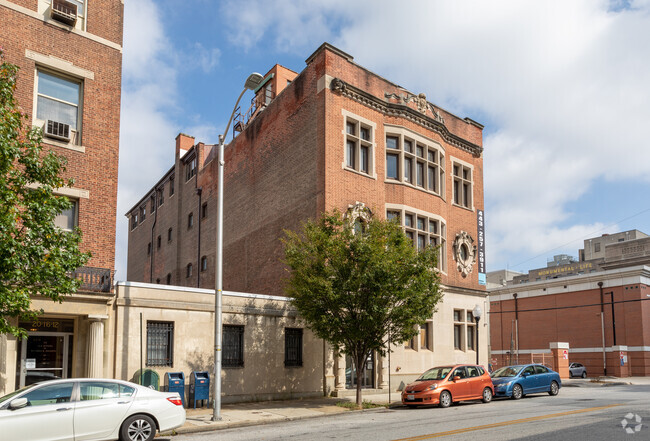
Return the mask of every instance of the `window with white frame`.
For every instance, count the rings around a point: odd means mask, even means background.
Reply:
[[[472,209],[472,192],[473,184],[471,167],[454,161],[453,166],[453,203],[461,206]]]
[[[80,136],[78,136],[81,128],[81,110],[82,82],[79,80],[38,68],[36,77],[37,81],[36,115],[37,119],[44,123],[48,121],[68,125],[71,131],[68,135],[72,144],[80,144]]]
[[[465,350],[465,335],[464,310],[453,310],[454,328],[454,348],[457,350]]]
[[[406,235],[418,250],[424,249],[427,246],[439,247],[439,251],[437,267],[440,271],[446,269],[446,226],[445,222],[436,216],[407,208],[388,208],[386,214],[387,220],[394,220],[402,226]]]
[[[374,138],[373,127],[369,124],[362,122],[361,119],[356,119],[350,116],[345,116],[345,167],[367,175],[373,175],[374,151]]]
[[[68,209],[64,210],[55,217],[54,222],[55,226],[65,231],[73,231],[76,226],[78,226],[78,200],[70,200],[71,205]],[[132,218],[132,230],[138,223],[137,214],[134,219]]]
[[[196,157],[192,157],[185,165],[186,175],[186,181],[189,181],[192,177],[196,175],[196,170],[197,162]]]
[[[454,345],[455,349],[464,351],[471,350],[476,350],[476,323],[473,314],[471,310],[457,309],[453,309],[454,335]]]
[[[398,181],[441,196],[444,194],[444,152],[438,145],[404,129],[386,127],[386,179]]]

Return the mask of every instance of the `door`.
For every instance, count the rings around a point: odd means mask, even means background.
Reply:
[[[30,332],[27,339],[22,341],[21,348],[21,353],[19,387],[23,387],[41,381],[62,378],[67,378],[69,370],[68,365],[71,339],[69,334],[61,333]]]
[[[361,388],[374,388],[374,353],[371,353],[367,359],[362,372],[361,381]],[[356,370],[352,358],[348,355],[346,358],[346,388],[356,388],[357,383]]]
[[[469,387],[469,394],[473,397],[482,397],[484,386],[484,379],[481,375],[477,366],[467,366],[466,369],[468,377]]]
[[[520,374],[522,379],[521,382],[523,387],[524,393],[532,393],[537,392],[538,386],[537,381],[537,377],[535,374],[534,366],[527,366]]]
[[[135,389],[131,387],[112,382],[92,381],[80,381],[79,400],[76,404],[74,415],[74,423],[75,441],[79,441],[106,438],[119,426],[131,405],[133,401]]]
[[[27,441],[70,441],[74,440],[73,425],[73,416],[74,404],[71,399],[74,382],[52,384],[39,387],[21,396],[28,399],[28,406],[14,410],[2,410],[0,417],[0,439]]]
[[[455,377],[461,377],[455,382],[452,381],[449,385],[450,390],[454,401],[465,399],[471,395],[470,380],[467,376],[467,373],[465,367],[459,367],[454,370],[450,377],[450,381]]]

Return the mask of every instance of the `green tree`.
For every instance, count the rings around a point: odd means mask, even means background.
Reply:
[[[420,325],[430,318],[442,297],[439,274],[435,269],[438,252],[436,247],[429,247],[418,252],[396,222],[372,218],[367,222],[352,224],[338,211],[322,214],[319,220],[305,222],[301,233],[284,231],[285,261],[289,268],[288,293],[293,299],[293,303],[314,334],[331,344],[335,351],[350,355],[356,368],[357,383],[356,404],[362,406],[361,385],[362,368],[373,350],[385,356],[389,344],[403,343],[416,335]]]
[[[81,237],[80,231],[67,232],[55,227],[54,222],[56,215],[71,207],[71,202],[65,197],[54,194],[57,188],[72,186],[74,181],[60,177],[65,171],[65,159],[51,151],[43,152],[41,130],[32,128],[25,113],[18,107],[14,96],[18,71],[18,67],[5,61],[3,52],[0,47],[0,333],[24,337],[26,332],[17,326],[16,320],[28,320],[43,312],[31,310],[31,298],[38,295],[61,303],[65,295],[76,291],[81,282],[72,277],[72,271],[85,264],[90,257],[90,253],[82,253],[79,248]]]

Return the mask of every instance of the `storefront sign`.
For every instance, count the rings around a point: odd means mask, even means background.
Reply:
[[[28,369],[35,369],[36,367],[36,359],[32,358],[30,358],[25,360],[25,368]]]

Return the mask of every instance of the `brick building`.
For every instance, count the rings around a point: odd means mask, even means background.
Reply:
[[[412,93],[354,63],[352,57],[325,42],[306,61],[306,67],[300,74],[276,64],[266,75],[256,92],[250,109],[236,116],[233,141],[226,147],[224,196],[224,290],[283,296],[282,229],[298,230],[301,222],[335,208],[356,216],[397,217],[417,248],[432,243],[441,247],[440,269],[445,297],[439,309],[421,329],[421,337],[400,350],[405,364],[393,368],[391,373],[411,377],[436,363],[469,362],[476,359],[475,325],[470,312],[478,303],[485,311],[485,287],[479,283],[477,256],[478,224],[483,208],[482,126],[468,118],[462,119],[428,102],[425,95]],[[217,176],[217,147],[198,142],[190,136],[180,133],[176,139],[176,154],[174,166],[129,210],[128,281],[214,289]],[[376,360],[369,364],[368,386],[379,387],[387,381],[387,367]],[[334,375],[337,389],[345,386],[345,360],[337,360]],[[487,333],[480,333],[482,348],[487,348]]]
[[[66,177],[75,178],[74,187],[58,189],[59,193],[70,198],[75,208],[60,215],[56,221],[61,228],[71,229],[78,225],[83,232],[82,251],[92,251],[92,259],[76,274],[84,281],[81,289],[61,304],[34,298],[31,307],[46,311],[36,322],[22,324],[29,332],[29,340],[22,342],[0,335],[0,394],[37,379],[76,376],[103,376],[107,371],[105,328],[109,312],[108,302],[114,297],[111,286],[114,267],[122,53],[123,1],[119,0],[2,0],[0,4],[0,41],[7,61],[20,67],[16,91],[18,104],[30,117],[33,125],[44,129],[43,145],[68,158]]]
[[[550,343],[567,343],[569,361],[584,364],[589,375],[644,376],[650,375],[650,238],[640,231],[632,230],[585,240],[583,249],[579,250],[579,260],[553,259],[546,268],[534,269],[509,281],[503,286],[490,290],[491,355],[498,366],[532,360],[539,361],[551,354]],[[555,265],[559,260],[564,260],[565,264]]]

